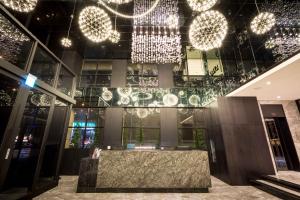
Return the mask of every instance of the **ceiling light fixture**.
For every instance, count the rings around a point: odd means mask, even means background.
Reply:
[[[105,7],[106,9],[114,14],[124,18],[132,19],[137,18],[141,18],[147,15],[153,11],[156,7],[160,1],[161,0],[155,0],[155,1],[150,8],[146,11],[140,14],[134,15],[129,15],[121,13],[109,7],[103,0],[99,0],[98,3],[99,4]]]
[[[250,27],[253,32],[259,35],[263,34],[271,30],[274,25],[275,25],[276,21],[275,16],[273,13],[267,12],[260,12],[257,4],[256,0],[255,1],[255,3],[257,10],[259,14],[255,17],[254,18],[251,22]]]
[[[72,41],[67,37],[63,37],[61,40],[61,45],[64,47],[68,48],[72,46]]]
[[[98,7],[94,6],[88,6],[81,11],[79,18],[79,26],[81,30],[85,37],[86,37],[93,42],[98,43],[103,41],[107,39],[111,33],[112,29],[112,26],[111,21],[107,13],[102,9]]]
[[[117,16],[115,16],[114,26],[114,30],[112,30],[110,35],[108,39],[113,43],[118,43],[120,40],[120,34],[116,29],[116,24]]]
[[[217,2],[219,0],[187,0],[187,2],[191,9],[194,11],[202,12],[208,10],[214,6]]]
[[[63,37],[61,40],[61,44],[63,47],[70,48],[72,45],[72,41],[69,37],[72,24],[74,17],[76,5],[77,0],[74,0],[74,4],[72,13],[70,17],[71,18],[68,29],[67,36],[68,37]]]
[[[34,10],[37,4],[38,0],[2,0],[0,1],[4,3],[4,5],[12,9],[13,10],[20,12],[26,12],[24,13],[30,12]]]
[[[222,43],[225,38],[228,31],[228,23],[226,19],[223,14],[218,11],[210,10],[211,11],[206,11],[202,13],[194,19],[190,27],[189,32],[189,38],[191,43],[195,48],[203,51],[207,51],[212,49],[221,47]]]

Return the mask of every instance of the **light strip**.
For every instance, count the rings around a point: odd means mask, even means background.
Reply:
[[[251,81],[242,86],[230,93],[225,96],[234,96],[238,95],[238,94],[252,85],[253,85],[259,81],[262,80],[267,77],[280,70],[286,67],[292,63],[300,59],[300,53],[298,53],[298,54],[283,62],[275,67],[271,69],[265,73],[257,77]]]
[[[156,0],[149,10],[146,11],[146,12],[136,15],[128,15],[121,13],[120,13],[106,5],[106,3],[101,0],[99,0],[98,3],[104,6],[108,11],[112,12],[112,13],[124,18],[131,19],[137,18],[141,18],[147,15],[155,9],[158,4],[160,0]]]

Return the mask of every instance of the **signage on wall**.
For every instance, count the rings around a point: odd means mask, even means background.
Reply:
[[[25,85],[26,85],[32,88],[32,86],[33,88],[37,79],[37,77],[31,74],[28,74],[26,78]]]

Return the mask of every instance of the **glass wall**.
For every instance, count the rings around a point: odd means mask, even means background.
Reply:
[[[64,66],[62,66],[60,72],[57,87],[58,90],[65,94],[69,96],[71,96],[72,89],[73,85],[73,81],[74,77]]]
[[[71,120],[70,121],[68,133],[69,137],[66,142],[66,148],[85,148],[98,147],[102,146],[103,141],[104,121],[105,109],[101,108],[74,108],[72,112]]]
[[[206,129],[205,128],[204,109],[193,109],[181,108],[183,109],[178,109],[177,113],[178,125],[178,146],[181,147],[186,147],[204,150],[207,150],[206,144],[205,133]]]
[[[19,29],[10,21],[3,15],[0,12],[0,48],[0,59],[3,59],[9,62],[22,69],[25,69],[31,49],[33,45],[33,40],[29,37],[23,32]]]
[[[142,146],[152,147],[154,148],[159,146],[160,142],[160,112],[159,108],[128,108],[124,110],[123,116],[122,143],[124,148],[132,148]]]
[[[158,72],[157,65],[153,64],[128,64],[127,71],[127,82],[126,86],[129,87],[157,87],[159,86],[158,77]]]
[[[50,181],[54,181],[57,175],[57,166],[60,149],[61,146],[64,133],[65,124],[67,119],[67,114],[69,106],[61,100],[56,100],[51,123],[47,139],[46,141],[44,155],[42,159],[42,163],[38,181],[37,187],[43,187],[44,183],[46,183]]]
[[[15,141],[13,152],[13,156],[10,165],[6,180],[5,187],[27,187],[32,185],[33,179],[35,172],[43,139],[51,104],[53,99],[53,97],[32,88],[29,95],[27,100],[18,135],[16,136]]]
[[[59,64],[58,63],[55,59],[50,56],[49,53],[48,53],[39,46],[38,46],[30,69],[30,73],[31,73],[36,76],[41,80],[47,83],[53,87],[55,75]]]
[[[4,75],[0,73],[0,78],[1,82],[0,87],[0,145],[1,145],[6,128],[8,122],[15,102],[18,91],[19,90],[20,82],[19,82]]]

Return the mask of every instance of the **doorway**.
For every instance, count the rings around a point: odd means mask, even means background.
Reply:
[[[299,161],[295,146],[293,140],[284,111],[282,105],[262,105],[262,109],[264,117],[264,121],[266,126],[270,144],[275,162],[278,171],[291,170],[298,171],[300,170]]]

